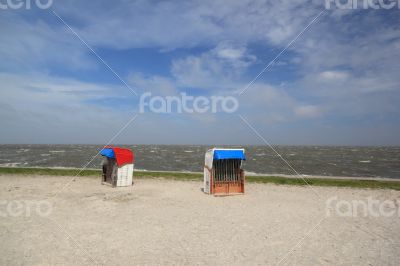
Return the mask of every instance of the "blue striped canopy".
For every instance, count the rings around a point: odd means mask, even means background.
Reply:
[[[216,160],[229,159],[235,159],[246,160],[244,150],[239,149],[237,150],[214,150],[214,154],[213,158]]]

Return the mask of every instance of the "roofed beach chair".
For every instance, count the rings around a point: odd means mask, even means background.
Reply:
[[[204,192],[208,194],[217,195],[222,195],[243,194],[244,192],[245,175],[242,166],[242,161],[246,159],[244,149],[224,149],[214,148],[207,151],[205,155],[204,178]]]
[[[105,157],[105,161],[103,163],[103,167],[102,184],[112,185],[110,186],[116,187],[133,186],[134,155],[132,151],[128,149],[108,146],[106,146],[101,150],[100,154]]]

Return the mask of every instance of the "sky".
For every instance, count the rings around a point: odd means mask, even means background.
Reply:
[[[242,145],[252,144],[313,145],[400,145],[400,10],[397,6],[391,9],[358,8],[354,9],[326,8],[325,1],[288,0],[278,1],[241,0],[171,1],[104,1],[53,0],[48,8],[42,9],[32,0],[30,7],[0,9],[0,143],[42,144],[107,144],[173,144]],[[233,112],[180,113],[175,110],[170,113],[157,113],[150,110],[140,111],[140,99],[146,93],[163,98],[185,94],[194,97],[235,97],[239,107]],[[9,2],[0,0],[3,7]]]

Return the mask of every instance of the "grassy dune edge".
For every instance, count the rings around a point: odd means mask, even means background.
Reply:
[[[248,176],[245,181],[252,183],[271,183],[279,185],[291,185],[304,186],[308,184],[315,186],[326,186],[341,187],[360,188],[387,189],[400,190],[400,181],[373,180],[332,179],[316,178],[293,178],[277,176]],[[0,167],[0,175],[35,175],[58,176],[74,176],[97,177],[101,177],[101,170],[89,169],[82,170],[76,169],[65,169],[43,168],[24,168]],[[146,171],[135,171],[134,176],[139,179],[144,178],[158,178],[174,180],[180,180],[201,181],[203,177],[202,174],[196,173],[155,172]]]

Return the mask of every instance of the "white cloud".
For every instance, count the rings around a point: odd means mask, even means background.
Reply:
[[[224,48],[223,48],[216,52],[220,58],[231,60],[235,60],[239,59],[243,56],[244,50],[245,49],[243,49]]]
[[[296,115],[303,118],[313,118],[322,116],[322,114],[323,110],[319,107],[314,105],[306,105],[304,106],[299,106],[294,109]]]
[[[314,119],[323,116],[322,108],[315,105],[305,105],[289,94],[284,87],[278,87],[263,83],[258,82],[251,87],[253,88],[240,97],[240,101],[241,111],[250,117],[255,118],[258,122],[270,124],[274,124],[286,122],[293,122],[299,118],[304,119]]]
[[[340,71],[325,71],[321,73],[320,72],[320,77],[323,81],[334,82],[338,82],[345,81],[348,77],[348,73]]]
[[[229,90],[236,87],[239,80],[244,72],[251,64],[255,62],[256,57],[248,52],[246,48],[242,46],[236,46],[225,43],[221,43],[214,48],[197,56],[189,56],[185,58],[173,60],[172,65],[171,72],[178,82],[179,86],[190,87],[194,87],[202,89],[220,89]]]
[[[306,0],[289,1],[237,0],[227,2],[222,0],[207,0],[205,1],[174,1],[170,2],[162,1],[114,1],[110,4],[105,1],[99,1],[87,3],[83,1],[64,1],[60,4],[55,3],[54,7],[61,15],[74,18],[79,21],[79,32],[94,44],[116,49],[124,49],[146,47],[151,47],[167,49],[202,46],[213,46],[223,41],[227,40],[244,43],[253,42],[268,42],[278,45],[285,43],[292,38],[309,22],[310,18],[318,14],[323,4]]]
[[[135,72],[130,74],[127,80],[136,88],[138,89],[138,92],[150,92],[157,95],[174,95],[178,93],[177,88],[175,82],[171,79],[167,77],[159,76],[156,75],[152,76],[146,76],[142,73]]]
[[[174,60],[172,64],[172,73],[177,80],[180,86],[201,88],[202,89],[206,89],[218,87],[220,86],[219,77],[226,77],[223,72],[226,71],[221,64],[214,58],[207,55],[203,55],[199,57],[197,56],[189,56],[183,59]]]
[[[2,26],[1,33],[2,35],[0,43],[0,69],[4,69],[8,71],[19,71],[36,69],[51,69],[51,67],[61,65],[66,68],[84,70],[96,68],[96,63],[89,54],[87,49],[76,37],[59,25],[54,27],[51,26],[43,20],[26,20],[21,17],[8,12],[4,11],[0,17],[0,23]]]
[[[55,78],[37,73],[22,75],[8,74],[0,73],[1,86],[0,84],[1,96],[0,101],[8,107],[7,109],[12,113],[14,122],[21,124],[28,123],[37,123],[45,125],[48,123],[49,127],[73,125],[78,126],[87,126],[99,123],[96,121],[100,116],[103,119],[115,119],[115,113],[109,111],[113,108],[109,106],[92,105],[87,102],[90,101],[112,97],[119,97],[123,98],[123,88],[112,86],[100,85],[82,82],[73,79]]]

